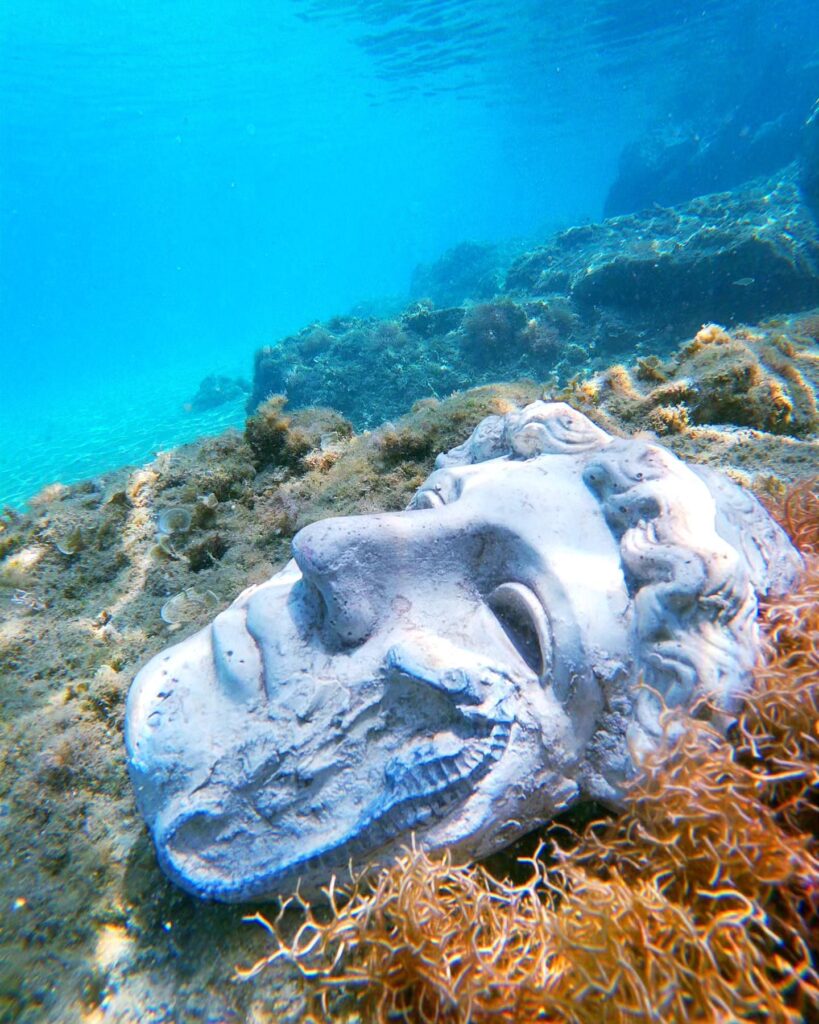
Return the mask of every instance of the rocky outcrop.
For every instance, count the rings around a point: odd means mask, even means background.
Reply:
[[[816,226],[801,197],[794,168],[778,178],[756,182],[741,191],[704,196],[682,206],[622,217],[563,231],[544,246],[520,258],[510,269],[506,279],[506,293],[545,296],[557,293],[566,296],[601,348],[630,348],[636,339],[644,339],[660,349],[696,331],[702,323],[711,319],[727,324],[758,321],[779,312],[804,310],[819,303],[819,238]]]
[[[235,379],[222,375],[209,375],[201,381],[196,393],[184,407],[187,412],[203,412],[217,407],[238,399],[249,392],[250,388],[247,382],[240,378]]]
[[[430,301],[417,302],[394,319],[342,317],[311,326],[257,353],[249,412],[274,393],[286,396],[291,408],[320,405],[338,409],[357,427],[371,427],[400,414],[413,401],[497,380],[531,379],[564,383],[575,375],[592,372],[623,356],[667,355],[708,321],[733,326],[819,306],[819,228],[802,196],[811,190],[810,162],[804,162],[801,179],[795,166],[779,177],[754,183],[742,190],[705,196],[682,206],[615,218],[563,231],[538,248],[519,256],[488,299],[472,288],[472,303],[437,307]],[[450,253],[440,264],[465,266]],[[464,292],[465,278],[446,298]]]
[[[637,212],[658,205],[682,204],[702,194],[730,189],[759,176],[774,174],[799,155],[801,126],[819,90],[819,67],[814,63],[803,66],[788,66],[786,54],[772,54],[768,66],[757,70],[756,76],[738,103],[734,97],[724,108],[664,121],[624,147],[619,160],[618,171],[606,197],[603,214],[607,217]],[[692,110],[690,100],[685,109]]]

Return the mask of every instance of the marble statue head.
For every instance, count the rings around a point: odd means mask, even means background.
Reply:
[[[414,836],[430,851],[449,847],[460,857],[479,857],[500,848],[582,797],[616,805],[636,762],[662,740],[661,709],[703,703],[730,715],[757,658],[756,597],[788,588],[801,567],[798,553],[754,498],[716,472],[685,464],[658,444],[613,437],[565,404],[537,402],[517,412],[486,418],[463,445],[438,458],[435,469],[404,512],[324,519],[294,537],[292,561],[270,581],[246,589],[210,626],[154,657],[137,675],[128,698],[126,736],[131,777],[165,872],[184,889],[203,897],[235,901],[318,887],[353,864],[384,863]]]

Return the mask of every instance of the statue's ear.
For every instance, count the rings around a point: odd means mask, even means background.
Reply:
[[[736,484],[719,471],[707,466],[689,464],[689,468],[703,480],[714,498],[716,509],[716,529],[720,536],[744,555],[751,583],[758,595],[780,595],[789,591],[803,568],[803,561],[784,531],[767,512],[753,494]]]

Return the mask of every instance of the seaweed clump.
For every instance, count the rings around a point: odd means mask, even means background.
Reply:
[[[490,1022],[752,1021],[793,1022],[810,1019],[819,1007],[819,980],[813,959],[819,934],[819,872],[817,816],[819,678],[819,494],[804,484],[780,502],[779,513],[805,555],[806,572],[799,588],[761,610],[766,650],[741,713],[726,739],[700,720],[692,720],[662,755],[647,759],[629,789],[623,817],[588,826],[567,850],[559,848],[553,827],[551,858],[541,848],[529,861],[530,879],[519,886],[493,876],[482,866],[454,866],[448,857],[435,861],[413,846],[395,865],[369,880],[362,875],[344,889],[330,883],[330,920],[320,920],[302,899],[303,922],[290,940],[283,938],[280,925],[254,915],[274,936],[274,950],[243,974],[251,977],[281,958],[296,965],[309,980],[314,1012],[326,1018],[341,1011],[350,998],[365,1021],[416,1021],[460,1024]]]
[[[527,324],[526,314],[522,308],[510,299],[503,299],[498,301],[474,306],[467,312],[463,322],[463,347],[478,363],[497,361],[499,354],[509,353],[519,347]]]
[[[255,413],[246,421],[245,438],[253,454],[257,467],[275,466],[304,471],[302,460],[312,450],[320,448],[323,437],[331,434],[338,438],[351,436],[352,428],[348,421],[332,409],[308,408],[292,414],[285,412],[286,398],[280,395],[274,395],[261,404]]]
[[[608,411],[629,425],[649,428],[660,434],[683,433],[689,425],[726,424],[751,427],[774,434],[807,437],[819,427],[816,397],[816,356],[809,338],[803,341],[796,330],[789,333],[770,323],[753,332],[745,327],[729,333],[716,324],[707,324],[666,363],[653,356],[638,359],[634,378],[622,364],[609,368],[598,380],[601,395]]]

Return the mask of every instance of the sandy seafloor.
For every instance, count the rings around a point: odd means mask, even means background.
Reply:
[[[284,965],[246,983],[235,980],[234,966],[254,962],[266,949],[265,933],[241,920],[259,907],[214,906],[185,896],[163,878],[134,803],[125,768],[122,732],[125,694],[136,671],[151,655],[204,625],[246,585],[265,579],[288,560],[290,539],[299,528],[323,516],[402,508],[430,470],[436,453],[462,441],[481,418],[543,396],[544,384],[528,381],[488,386],[445,399],[421,401],[403,420],[321,447],[333,418],[306,409],[278,427],[277,458],[264,464],[236,428],[160,454],[144,465],[127,467],[71,486],[53,485],[36,496],[27,514],[5,514],[0,529],[0,856],[0,1020],[114,1022],[297,1021],[304,1010],[299,985]],[[819,377],[819,318],[806,316],[772,328],[704,333],[664,369],[662,383],[643,366],[609,370],[546,394],[570,401],[612,431],[656,435],[682,456],[719,466],[764,496],[819,471],[816,400]],[[157,516],[166,508],[190,510],[193,527],[168,550],[157,545]],[[684,389],[693,389],[715,422],[686,423],[679,410]],[[183,593],[170,626],[160,613],[170,598]],[[770,425],[772,400],[782,404],[774,430],[757,427]],[[770,369],[772,345],[779,354],[778,370]]]

